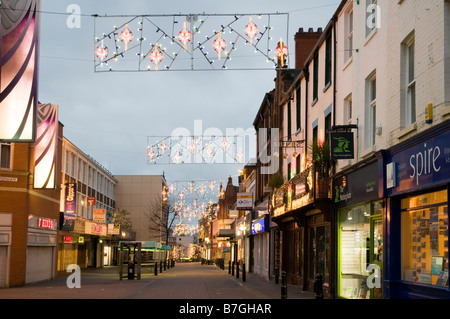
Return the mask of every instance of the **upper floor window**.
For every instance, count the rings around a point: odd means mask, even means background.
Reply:
[[[0,169],[11,169],[11,144],[9,143],[0,143]]]
[[[296,125],[297,131],[300,131],[301,129],[301,88],[299,85],[296,90]]]
[[[415,46],[414,35],[404,42],[402,46],[403,56],[403,65],[405,72],[403,84],[403,89],[406,94],[405,98],[404,119],[404,126],[406,127],[416,122],[416,88],[415,65]]]
[[[331,35],[329,35],[326,41],[326,45],[325,64],[325,87],[327,87],[331,84],[332,70],[332,39]]]
[[[377,89],[376,74],[372,74],[366,81],[366,93],[367,97],[366,114],[366,128],[367,126],[366,132],[367,136],[366,137],[366,146],[369,147],[375,145],[376,129],[376,107]]]
[[[318,75],[319,67],[319,60],[317,55],[314,60],[314,64],[313,65],[314,69],[313,76],[313,103],[318,100],[318,83],[319,73]]]
[[[353,8],[352,8],[348,10],[345,16],[345,31],[346,29],[345,36],[345,52],[344,56],[345,60],[344,62],[351,58],[353,54]]]

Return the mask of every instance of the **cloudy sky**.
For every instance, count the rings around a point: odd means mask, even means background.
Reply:
[[[236,177],[243,165],[211,164],[178,165],[148,164],[147,147],[152,137],[172,135],[177,129],[194,132],[194,121],[201,121],[203,131],[212,128],[225,133],[227,129],[250,129],[265,93],[273,90],[275,70],[184,71],[156,72],[95,72],[94,63],[94,26],[98,33],[113,31],[98,29],[105,19],[94,19],[91,15],[163,15],[204,13],[208,14],[289,13],[289,23],[277,22],[273,29],[289,32],[290,58],[293,62],[293,37],[300,27],[311,28],[325,27],[340,1],[336,0],[325,0],[245,1],[239,0],[217,1],[157,1],[129,0],[125,1],[107,0],[42,0],[39,99],[41,103],[59,104],[59,119],[64,125],[64,135],[80,149],[94,158],[115,175],[165,174],[167,181],[214,180],[225,180],[230,176]],[[71,29],[67,23],[68,15],[66,10],[75,4],[81,11],[80,25]],[[123,18],[118,24],[127,22],[127,18]]]

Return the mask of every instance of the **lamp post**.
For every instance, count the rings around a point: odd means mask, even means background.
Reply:
[[[243,239],[243,262],[242,267],[243,265],[242,275],[242,279],[244,283],[246,280],[246,271],[245,266],[246,268],[245,257],[245,238],[246,230],[245,221],[244,219],[244,223],[240,224],[239,229],[241,231]]]

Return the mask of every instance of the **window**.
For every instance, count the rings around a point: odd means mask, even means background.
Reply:
[[[352,94],[350,94],[344,101],[344,124],[351,124],[352,116]]]
[[[428,285],[444,287],[448,287],[448,219],[447,190],[443,190],[413,197],[406,198],[401,201],[402,217],[402,280]]]
[[[314,69],[313,80],[313,104],[317,101],[318,97],[318,79],[319,63],[318,56],[316,56],[314,60],[314,66],[313,64]]]
[[[301,88],[299,85],[296,90],[296,119],[297,131],[300,131],[301,129]]]
[[[325,143],[329,143],[329,136],[330,132],[332,129],[332,120],[331,113],[325,117]]]
[[[332,70],[332,39],[331,35],[329,35],[326,40],[326,45],[325,64],[325,88],[326,88],[331,84]]]
[[[7,143],[0,143],[0,169],[10,169],[11,167],[11,144]]]
[[[291,124],[292,119],[292,115],[291,113],[292,111],[291,102],[289,99],[287,106],[287,131],[288,129],[287,136],[288,140],[291,140],[292,122]]]
[[[404,125],[404,128],[416,122],[416,90],[415,67],[415,46],[414,37],[410,37],[408,40],[403,43],[402,47],[404,62],[404,66],[405,74],[403,82],[404,84],[402,85],[406,94],[405,99]]]
[[[346,16],[345,17],[346,30],[345,45],[345,53],[344,57],[346,61],[352,57],[353,53],[353,8],[350,8],[347,12]]]
[[[366,81],[366,93],[367,97],[366,116],[366,128],[367,126],[366,132],[367,136],[366,137],[366,147],[369,147],[375,145],[376,127],[376,98],[377,94],[376,89],[376,75],[374,75],[369,77]]]

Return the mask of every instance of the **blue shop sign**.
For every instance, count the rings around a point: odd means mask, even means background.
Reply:
[[[392,155],[391,160],[388,161],[386,167],[386,185],[387,191],[393,195],[437,185],[446,183],[450,181],[450,131],[446,132],[420,143],[415,146],[397,154]]]
[[[267,216],[264,217],[259,219],[252,222],[252,235],[258,234],[263,232],[268,231],[268,220]]]

